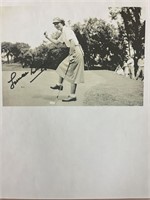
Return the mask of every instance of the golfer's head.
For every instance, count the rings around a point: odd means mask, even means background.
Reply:
[[[64,20],[57,17],[53,19],[53,23],[56,29],[61,30],[62,30],[63,26],[65,25],[65,21]]]

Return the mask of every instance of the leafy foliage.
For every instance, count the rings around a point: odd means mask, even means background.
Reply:
[[[44,45],[41,45],[34,50],[33,55],[33,60],[32,67],[41,67],[43,66],[47,68],[56,69],[58,65],[68,54],[68,50],[64,45],[58,44],[57,46],[53,44],[49,44],[48,46]]]
[[[13,45],[12,46],[11,52],[13,53],[14,57],[14,61],[17,62],[19,61],[19,58],[20,54],[24,54],[29,50],[30,46],[28,44],[24,43],[17,43]]]
[[[30,46],[28,44],[24,43],[15,43],[15,44],[8,42],[2,42],[1,47],[1,51],[6,52],[6,56],[8,57],[9,55],[13,55],[14,57],[14,62],[16,62],[20,61],[20,58],[21,54],[24,54],[29,50]],[[8,62],[9,64],[9,59]]]
[[[72,27],[82,47],[84,52],[85,64],[86,68],[93,69],[97,66],[105,69],[114,70],[118,64],[122,66],[127,54],[131,54],[131,46],[134,51],[135,64],[137,63],[137,59],[144,53],[145,41],[145,21],[141,21],[141,7],[122,7],[120,8],[109,8],[111,19],[117,21],[117,27],[111,24],[107,23],[103,19],[93,18],[85,19],[83,23],[75,23]],[[45,67],[53,69],[56,69],[59,64],[68,54],[68,49],[65,45],[60,43],[56,45],[51,43],[47,45],[43,43],[35,49],[30,49],[30,45],[23,43],[19,43],[13,44],[9,42],[3,42],[1,46],[4,52],[5,50],[9,56],[10,52],[14,57],[14,62],[21,62],[23,67],[28,66],[37,68],[38,67]],[[56,39],[60,36],[60,32],[56,32],[52,34],[52,37]]]
[[[142,21],[141,18],[141,7],[123,7],[119,9],[115,9],[109,8],[112,19],[118,20],[117,19],[117,17],[121,15],[122,21],[121,23],[118,23],[121,28],[122,25],[122,29],[119,29],[120,34],[122,34],[125,42],[126,41],[127,41],[128,47],[128,54],[132,55],[133,54],[135,62],[135,67],[137,71],[137,61],[141,55],[144,55],[145,43],[145,21]],[[131,50],[133,47],[134,52],[132,54]]]
[[[95,18],[90,18],[87,20],[85,20],[85,23],[81,25],[80,23],[74,25],[73,28],[82,46],[85,53],[85,59],[86,65],[93,69],[94,65],[99,65],[107,69],[111,69],[114,70],[118,64],[122,63],[122,59],[123,60],[126,53],[124,50],[126,47],[122,38],[118,33],[114,26],[110,24],[105,24],[107,23],[103,20]]]

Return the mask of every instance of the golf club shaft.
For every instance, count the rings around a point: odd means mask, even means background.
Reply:
[[[65,73],[65,75],[62,81],[62,85],[63,87],[63,83],[69,69],[70,63],[70,59],[69,62],[67,69]],[[59,99],[59,97],[61,90],[59,89],[55,102],[55,106],[56,104]]]

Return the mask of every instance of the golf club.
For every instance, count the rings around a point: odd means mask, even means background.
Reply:
[[[56,105],[57,101],[58,102],[61,89],[60,91],[60,88],[56,97],[55,101],[51,101],[49,102],[51,106],[52,105]],[[71,59],[69,59],[69,63],[67,69],[65,73],[65,75],[62,82],[62,87],[63,85],[63,83],[68,71],[71,61]],[[45,30],[44,34],[45,38],[47,36],[47,32]]]
[[[52,105],[56,105],[59,99],[60,91],[61,91],[60,88],[56,97],[55,101],[50,101],[49,104]],[[65,75],[62,82],[62,87],[63,85],[63,83],[68,71],[70,64],[70,60],[67,68],[67,69],[65,73]]]

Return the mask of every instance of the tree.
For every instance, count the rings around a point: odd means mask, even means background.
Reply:
[[[2,42],[1,47],[1,52],[4,51],[2,52],[6,52],[7,60],[8,64],[9,62],[9,58],[10,56],[14,56],[14,62],[20,62],[20,60],[25,53],[30,49],[30,46],[28,44],[24,43],[14,43],[16,44],[9,42]]]
[[[52,43],[45,45],[43,44],[33,50],[32,54],[33,60],[31,67],[35,67],[36,68],[40,67],[44,67],[52,69],[56,69],[59,64],[68,54],[68,48],[62,44],[60,43],[56,45]]]
[[[7,63],[11,62],[10,61],[10,56],[12,58],[13,55],[12,50],[13,44],[10,42],[2,42],[1,45],[1,54],[2,52],[6,54],[5,55],[7,58]]]
[[[19,60],[21,56],[22,53],[22,55],[25,54],[30,48],[30,46],[28,44],[24,43],[20,43],[16,42],[18,43],[13,44],[11,50],[12,54],[13,52],[14,58],[14,62],[18,62],[21,60]]]
[[[118,32],[113,25],[107,23],[103,20],[95,18],[88,18],[90,19],[84,21],[84,25],[79,23],[74,25],[73,27],[78,38],[82,46],[85,53],[85,61],[87,65],[91,67],[95,66],[95,64],[97,64],[101,65],[101,67],[108,69],[114,70],[118,64],[120,64],[123,55],[123,48],[125,48],[125,45],[121,46],[122,41],[118,33]]]
[[[145,21],[142,21],[141,16],[141,12],[142,8],[140,7],[124,7],[115,9],[110,8],[110,14],[113,20],[117,20],[117,16],[121,16],[122,21],[119,23],[118,21],[119,26],[123,25],[122,26],[124,31],[124,40],[127,40],[128,42],[128,48],[129,54],[133,54],[131,53],[131,49],[132,47],[134,51],[135,69],[136,71],[137,69],[137,61],[142,54],[144,54],[145,34]]]

